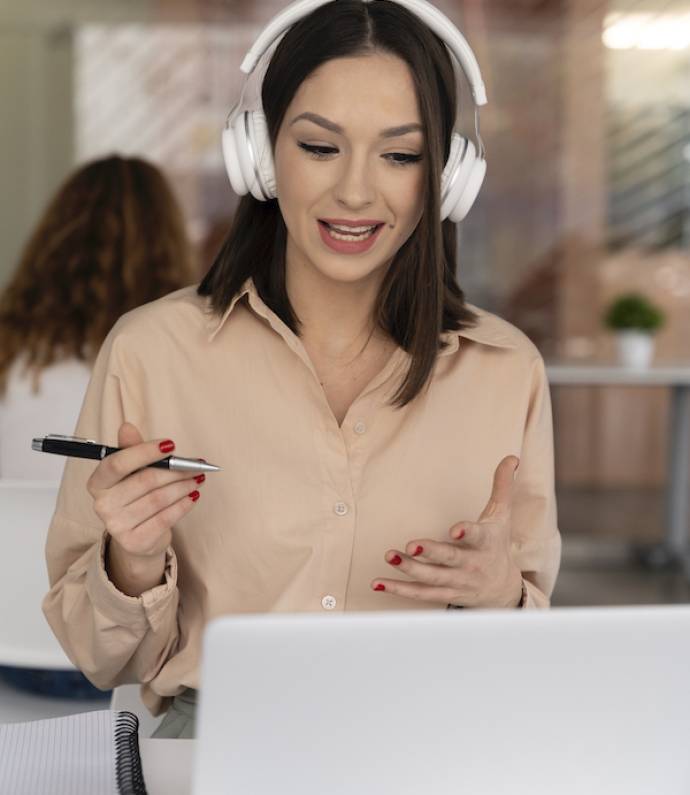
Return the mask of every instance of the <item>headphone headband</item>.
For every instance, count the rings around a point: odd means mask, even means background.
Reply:
[[[393,0],[416,16],[444,42],[447,50],[454,56],[470,85],[474,101],[475,131],[479,147],[457,131],[452,132],[449,152],[440,179],[440,218],[458,222],[464,219],[475,200],[483,182],[487,166],[484,148],[479,132],[479,106],[487,103],[485,90],[476,58],[464,37],[448,18],[426,0]],[[222,136],[222,150],[227,173],[233,189],[241,196],[249,192],[259,201],[267,201],[277,197],[277,189],[272,147],[269,137],[266,118],[261,107],[240,112],[246,87],[250,81],[246,78],[240,97],[228,114]],[[331,0],[297,0],[282,11],[265,27],[244,58],[240,68],[245,75],[250,75],[264,55],[295,22]],[[369,3],[377,0],[362,0]]]
[[[468,43],[452,22],[441,11],[425,0],[394,0],[397,4],[405,7],[425,22],[430,29],[439,36],[458,61],[470,85],[475,104],[481,106],[487,103],[486,92],[477,60]],[[247,75],[251,73],[262,56],[279,37],[299,19],[332,0],[297,0],[278,14],[262,32],[244,58],[240,67],[241,71]],[[364,0],[369,3],[377,0]]]

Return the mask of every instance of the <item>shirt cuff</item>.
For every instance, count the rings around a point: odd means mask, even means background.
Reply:
[[[172,546],[167,546],[164,572],[165,582],[145,591],[138,597],[129,596],[120,591],[109,579],[105,567],[105,552],[107,531],[104,531],[99,542],[94,549],[94,554],[87,571],[86,582],[87,591],[94,607],[113,620],[116,624],[134,628],[146,629],[149,625],[155,632],[160,626],[167,610],[176,595],[177,587],[177,560]]]
[[[528,580],[523,577],[523,590],[526,594],[523,607],[527,609],[541,609],[550,607],[550,599],[536,586]]]
[[[516,605],[514,609],[518,609],[528,607],[536,607],[541,605],[533,604],[529,604],[530,594],[526,581],[522,577],[522,591],[520,603]],[[464,605],[447,604],[446,609],[464,609]]]

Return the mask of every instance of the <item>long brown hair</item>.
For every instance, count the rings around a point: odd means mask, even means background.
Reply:
[[[38,391],[41,369],[62,359],[73,358],[92,363],[102,343],[115,321],[129,310],[196,281],[196,275],[181,210],[166,179],[157,167],[141,159],[112,156],[85,164],[64,182],[48,205],[23,250],[16,271],[0,296],[0,396],[5,392],[9,367],[20,356],[34,376],[34,391]]]
[[[464,295],[456,280],[456,229],[453,221],[440,221],[440,187],[442,168],[448,157],[457,108],[456,76],[446,46],[421,20],[403,7],[389,0],[367,3],[360,0],[337,0],[317,8],[290,28],[277,47],[268,66],[261,88],[262,105],[273,150],[285,112],[302,82],[323,63],[332,59],[382,52],[393,53],[408,64],[414,81],[425,133],[426,184],[423,216],[413,233],[399,249],[380,288],[375,307],[376,323],[412,356],[410,367],[391,404],[400,407],[408,404],[429,382],[441,342],[438,335],[445,330],[458,330],[476,324],[477,317],[465,306]],[[211,297],[213,311],[222,314],[247,278],[252,277],[262,299],[297,336],[300,323],[290,304],[285,285],[286,228],[276,199],[260,203],[250,193],[241,198],[228,236],[212,266],[198,287],[198,294]]]

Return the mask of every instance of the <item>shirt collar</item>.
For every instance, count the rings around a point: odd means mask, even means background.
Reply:
[[[505,322],[496,316],[471,304],[465,305],[478,316],[477,326],[456,331],[446,331],[441,334],[441,339],[448,344],[446,348],[438,353],[442,356],[450,354],[458,350],[460,337],[483,344],[496,347],[515,348],[515,343],[503,329]],[[207,321],[208,341],[212,341],[224,325],[237,303],[243,296],[248,295],[248,299],[254,310],[264,317],[273,312],[263,303],[250,276],[244,283],[220,318],[214,314],[210,314]]]
[[[211,309],[209,299],[208,316],[207,321],[208,341],[212,342],[215,337],[226,323],[226,321],[233,310],[237,302],[245,295],[250,294],[260,300],[252,279],[250,276],[244,283],[238,292],[236,293],[227,309],[223,313],[220,319],[215,312]]]
[[[485,345],[502,348],[516,348],[516,342],[506,330],[506,322],[497,316],[466,302],[465,306],[477,316],[477,322],[475,326],[462,329],[458,331],[446,331],[441,334],[441,339],[448,343],[448,347],[438,353],[442,356],[451,354],[459,349],[460,337]]]

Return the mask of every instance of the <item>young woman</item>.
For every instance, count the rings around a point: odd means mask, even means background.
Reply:
[[[142,681],[142,696],[154,715],[169,710],[156,736],[192,736],[202,634],[207,620],[223,613],[548,606],[559,564],[549,395],[542,358],[524,334],[492,314],[467,306],[455,278],[455,226],[440,216],[442,171],[450,152],[456,109],[455,75],[447,47],[420,17],[397,2],[339,0],[319,6],[290,26],[271,57],[260,91],[270,152],[254,151],[264,182],[242,199],[225,245],[202,282],[125,315],[103,344],[79,421],[79,434],[125,448],[97,464],[69,459],[46,549],[51,583],[43,608],[57,636],[77,665],[100,687]],[[206,480],[145,466],[173,451],[222,466]]]

